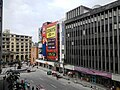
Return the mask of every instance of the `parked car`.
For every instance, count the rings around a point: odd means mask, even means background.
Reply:
[[[56,71],[52,71],[52,75],[55,76],[57,75],[57,72]]]
[[[31,68],[29,68],[28,67],[27,72],[31,72]]]
[[[56,74],[57,79],[58,78],[62,78],[63,77],[59,74]]]
[[[47,71],[47,75],[52,75],[52,71]]]

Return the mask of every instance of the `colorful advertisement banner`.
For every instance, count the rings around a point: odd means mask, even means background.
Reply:
[[[46,41],[48,41],[48,49],[55,49],[56,47],[55,48],[56,44],[56,39],[54,38],[50,38]]]
[[[47,43],[46,47],[47,55],[47,59],[50,60],[58,60],[58,37],[57,32],[58,34],[57,25],[55,21],[54,23],[52,23],[46,26],[46,33]]]
[[[47,28],[47,33],[46,31],[47,35],[47,38],[54,38],[56,35],[56,26],[54,24],[54,26]]]

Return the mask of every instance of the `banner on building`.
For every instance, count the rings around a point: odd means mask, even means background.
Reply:
[[[56,26],[54,24],[54,26],[47,28],[47,38],[54,38],[56,35]]]

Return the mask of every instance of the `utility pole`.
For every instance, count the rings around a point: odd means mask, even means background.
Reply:
[[[0,59],[0,74],[2,71],[2,59]]]

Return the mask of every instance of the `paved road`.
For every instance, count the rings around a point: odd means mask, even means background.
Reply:
[[[60,79],[58,80],[54,77],[50,75],[47,75],[46,72],[40,69],[36,69],[36,72],[26,73],[21,73],[21,78],[25,79],[30,82],[31,86],[34,86],[39,85],[40,88],[40,86],[45,88],[45,90],[90,90],[90,88],[84,87],[82,85],[74,83],[70,81],[64,79]]]

